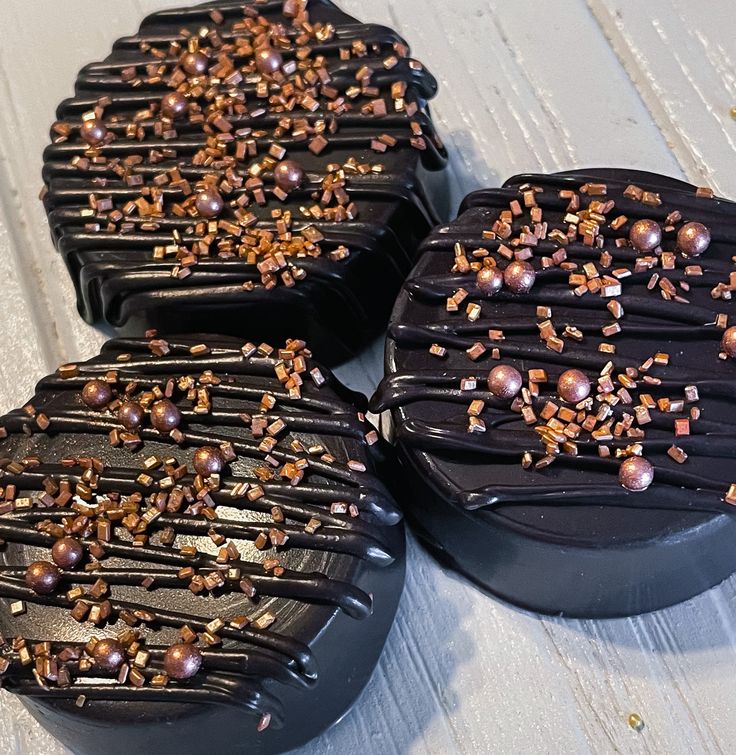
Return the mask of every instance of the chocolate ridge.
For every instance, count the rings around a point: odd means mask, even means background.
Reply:
[[[152,326],[170,332],[204,329],[241,335],[242,321],[256,317],[265,340],[283,340],[290,318],[306,322],[311,331],[303,334],[314,345],[318,336],[324,360],[330,364],[354,353],[384,325],[397,290],[409,270],[416,246],[438,217],[425,187],[424,172],[442,169],[447,157],[433,126],[426,103],[437,92],[437,82],[418,62],[402,57],[391,70],[384,70],[383,59],[405,41],[386,27],[359,24],[326,0],[313,0],[308,7],[313,21],[334,24],[336,38],[313,45],[313,54],[325,54],[333,85],[341,91],[356,82],[356,70],[367,65],[375,70],[373,84],[390,105],[390,86],[398,81],[407,84],[406,102],[418,105],[416,116],[390,112],[383,118],[371,118],[358,111],[338,115],[328,150],[318,157],[307,150],[308,141],[293,139],[289,133],[275,139],[272,132],[284,113],[230,117],[233,128],[267,129],[267,134],[254,138],[261,158],[275,142],[287,149],[287,158],[299,160],[308,180],[282,204],[273,194],[273,180],[265,173],[266,206],[247,208],[259,218],[258,229],[273,230],[272,209],[293,209],[295,233],[311,225],[324,235],[322,258],[296,260],[308,275],[295,286],[262,291],[256,266],[244,259],[203,258],[184,281],[171,276],[172,260],[154,261],[154,247],[170,245],[172,230],[179,228],[187,247],[199,238],[185,232],[193,221],[174,218],[168,209],[156,232],[87,231],[88,224],[108,225],[107,213],[89,213],[89,194],[112,197],[116,209],[140,195],[140,186],[128,186],[106,165],[72,166],[70,161],[87,155],[89,146],[78,137],[80,115],[93,109],[103,94],[112,98],[105,108],[107,129],[119,137],[102,148],[102,155],[112,158],[147,154],[150,149],[175,149],[178,157],[135,167],[146,184],[169,168],[181,167],[182,177],[197,181],[208,169],[191,165],[186,156],[206,145],[200,125],[176,121],[176,138],[160,139],[151,133],[157,117],[139,121],[146,133],[142,141],[123,138],[131,118],[168,90],[165,80],[135,87],[119,74],[137,64],[139,72],[154,59],[143,55],[138,45],[182,42],[181,27],[196,31],[203,24],[221,32],[242,15],[244,4],[211,3],[192,9],[178,9],[148,16],[138,34],[118,40],[106,61],[88,65],[80,72],[74,96],[59,105],[58,117],[72,132],[47,147],[44,158],[45,203],[56,245],[65,258],[76,287],[79,312],[89,323],[104,319],[122,333],[136,334]],[[300,217],[299,208],[313,203],[328,164],[342,164],[351,157],[386,167],[382,175],[350,175],[347,189],[358,210],[358,218],[339,223]],[[319,97],[317,111],[296,110],[289,115],[312,122],[332,116]],[[364,40],[367,54],[341,62],[338,50]],[[269,20],[281,20],[281,3],[256,4],[255,9]],[[370,151],[371,142],[382,133],[397,143],[382,155]],[[350,257],[333,263],[325,254],[343,245],[350,249]],[[420,128],[425,149],[414,149],[411,120]],[[241,84],[251,106],[257,101],[253,83]],[[209,13],[223,10],[226,23],[214,25]],[[251,281],[257,289],[244,292],[242,284]],[[172,201],[182,195],[162,188]],[[230,202],[242,192],[235,190],[226,197]],[[176,63],[170,54],[158,62]],[[235,35],[230,31],[221,35],[226,42]]]

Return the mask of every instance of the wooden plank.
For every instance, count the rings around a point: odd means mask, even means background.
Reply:
[[[49,361],[48,348],[43,333],[38,330],[33,313],[33,303],[38,294],[35,288],[33,271],[15,256],[17,226],[15,218],[18,210],[15,192],[1,191],[0,196],[0,277],[3,282],[0,306],[3,310],[2,329],[5,333],[0,338],[3,354],[0,364],[0,394],[4,408],[26,401],[31,394],[36,378],[34,371],[35,367]],[[0,185],[12,186],[6,175],[6,162],[0,150]],[[19,370],[17,365],[28,365],[31,369]]]
[[[92,2],[75,0],[51,15],[54,23],[48,23],[52,3],[9,3],[3,7],[4,36],[0,51],[0,94],[5,105],[0,112],[0,155],[3,184],[2,195],[3,217],[12,239],[2,260],[18,271],[26,304],[31,310],[28,322],[35,334],[37,358],[15,362],[24,365],[22,378],[27,397],[34,381],[61,363],[94,353],[106,336],[84,324],[77,312],[73,290],[62,259],[53,249],[43,208],[38,196],[41,185],[42,152],[48,141],[48,132],[57,103],[71,93],[77,70],[87,61],[103,56],[120,30],[133,30],[138,21],[130,18],[126,24],[121,10],[109,12],[109,24],[100,24]],[[6,329],[0,345],[10,344],[11,353],[16,351],[22,328]],[[42,57],[29,56],[29,49],[46,51]],[[14,395],[14,402],[23,399]]]
[[[412,549],[412,567],[397,629],[403,649],[388,652],[366,697],[362,715],[370,721],[374,751],[459,752],[609,752],[720,752],[736,731],[736,716],[718,701],[733,692],[731,677],[713,671],[733,661],[734,623],[725,607],[734,600],[734,580],[684,605],[647,617],[609,622],[580,622],[533,617],[481,596],[468,585],[435,569],[421,550]],[[461,14],[453,4],[403,1],[377,9],[376,18],[403,31],[414,51],[439,77],[443,86],[434,109],[454,156],[455,187],[460,193],[484,184],[493,184],[527,167],[551,171],[579,165],[629,166],[677,176],[686,175],[642,98],[608,44],[598,21],[582,4],[499,3],[463,1]],[[360,729],[348,719],[315,746],[335,752],[355,750],[362,742]],[[641,734],[631,731],[625,719],[638,711],[647,725]],[[451,65],[441,66],[439,50],[447,50]],[[432,25],[416,22],[427,14],[436,20]],[[460,615],[468,636],[456,630]],[[390,655],[393,674],[383,672]],[[359,14],[359,1],[345,4]],[[439,598],[427,605],[427,595]]]
[[[736,175],[733,170],[736,147],[736,122],[730,117],[730,110],[736,103],[736,54],[734,50],[736,19],[732,4],[725,2],[692,3],[687,0],[654,0],[645,4],[634,0],[590,0],[590,7],[600,26],[689,179],[698,185],[708,185],[721,195],[736,197]]]
[[[480,186],[497,185],[511,175],[528,170],[553,171],[574,167],[607,165],[635,167],[680,176],[679,167],[639,98],[633,95],[631,83],[612,52],[584,2],[542,3],[525,0],[512,4],[501,0],[463,0],[462,4],[413,0],[384,1],[371,4],[370,18],[395,27],[410,41],[414,55],[425,62],[442,84],[434,109],[453,157],[453,206],[457,205],[464,194]],[[361,0],[347,0],[341,5],[363,19],[367,15]],[[574,60],[564,51],[575,50]]]

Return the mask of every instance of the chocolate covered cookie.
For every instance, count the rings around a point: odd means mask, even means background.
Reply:
[[[89,362],[65,366],[40,382],[30,403],[0,419],[0,652],[1,686],[19,696],[39,722],[77,753],[194,752],[281,752],[306,743],[345,713],[371,675],[392,622],[404,582],[404,541],[399,512],[376,473],[380,460],[377,435],[361,414],[363,398],[343,388],[329,372],[315,364],[302,342],[290,341],[282,350],[219,337],[111,341]]]
[[[629,615],[660,608],[688,598],[720,582],[736,569],[734,455],[736,329],[731,300],[736,278],[736,205],[680,181],[637,171],[602,169],[552,175],[520,175],[499,188],[470,194],[453,223],[436,229],[422,246],[423,254],[397,302],[389,332],[386,378],[373,402],[375,410],[391,410],[412,520],[434,552],[488,590],[518,605],[545,613],[592,617]]]
[[[293,322],[328,363],[353,355],[384,326],[419,242],[438,218],[431,197],[434,172],[444,167],[445,152],[431,122],[427,104],[436,92],[436,82],[395,32],[382,26],[360,24],[326,0],[269,2],[222,2],[156,13],[144,21],[137,35],[119,40],[106,60],[86,66],[77,79],[74,96],[60,105],[44,161],[45,203],[55,243],[65,259],[76,288],[80,313],[89,322],[106,321],[122,334],[139,335],[151,327],[166,332],[217,332],[275,342],[293,334]]]

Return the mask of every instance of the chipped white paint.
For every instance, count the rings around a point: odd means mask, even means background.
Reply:
[[[722,753],[732,751],[736,740],[736,578],[686,604],[653,615],[627,620],[592,622],[539,618],[495,601],[439,567],[411,539],[407,588],[389,646],[357,709],[303,753],[341,755],[345,753],[612,752]],[[736,124],[728,115],[736,99],[736,17],[731,0],[649,0],[559,0],[553,3],[518,0],[344,0],[341,5],[358,17],[397,27],[443,84],[433,110],[452,153],[452,199],[455,206],[465,192],[485,184],[494,185],[515,172],[601,165],[633,166],[686,178],[736,197]],[[80,321],[65,271],[49,240],[43,211],[38,200],[42,151],[55,104],[69,93],[80,65],[105,55],[115,37],[134,32],[144,14],[181,0],[0,0],[0,279],[0,412],[28,398],[35,380],[63,361],[91,356],[106,336]],[[42,731],[8,694],[0,694],[0,749],[2,753],[59,755],[65,750]],[[354,386],[369,392],[382,373],[379,343],[340,374]],[[637,711],[646,723],[642,734],[631,731],[625,720]]]

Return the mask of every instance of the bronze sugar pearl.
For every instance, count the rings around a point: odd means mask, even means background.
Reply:
[[[181,65],[185,72],[191,76],[200,76],[206,73],[208,69],[209,63],[207,56],[201,52],[189,52],[183,55],[180,61]]]
[[[161,112],[166,118],[175,119],[181,117],[187,112],[188,106],[188,100],[185,95],[177,91],[166,93],[161,101]]]
[[[561,399],[568,403],[576,404],[584,400],[590,395],[591,389],[591,383],[585,373],[577,369],[571,369],[562,373],[558,379],[557,388],[558,393]]]
[[[201,668],[202,660],[201,652],[191,644],[179,643],[168,648],[164,656],[164,668],[168,676],[173,679],[182,681],[189,679],[195,676]]]
[[[677,248],[684,254],[689,257],[694,257],[699,256],[707,250],[710,244],[711,236],[709,229],[701,223],[695,222],[688,222],[679,229],[677,236]]]
[[[104,143],[109,132],[103,123],[97,119],[91,119],[83,122],[80,130],[80,134],[83,139],[91,147],[98,147]]]
[[[264,46],[257,50],[255,54],[255,61],[257,70],[262,74],[270,75],[278,71],[283,64],[283,57],[277,50],[269,46]]]
[[[132,432],[140,428],[144,418],[145,413],[142,406],[136,402],[132,401],[124,401],[118,409],[118,420],[125,429]]]
[[[104,671],[111,673],[117,672],[126,660],[126,652],[124,646],[116,640],[112,639],[101,639],[95,646],[92,653],[95,663]]]
[[[641,219],[634,222],[631,227],[629,234],[629,239],[633,247],[639,251],[652,251],[660,245],[662,240],[662,230],[660,225],[656,221],[648,219]]]
[[[641,492],[647,489],[652,483],[654,476],[654,468],[651,463],[642,457],[633,456],[624,460],[619,469],[618,479],[621,485],[626,489],[633,492]]]
[[[195,201],[195,206],[198,212],[203,218],[210,219],[218,217],[224,208],[224,200],[220,193],[213,187],[208,187],[197,194]]]
[[[518,260],[514,260],[504,269],[504,281],[506,286],[512,293],[519,294],[529,293],[534,285],[536,277],[535,270],[529,262]]]
[[[82,545],[77,539],[70,537],[62,537],[53,544],[51,551],[52,558],[56,565],[64,569],[71,569],[77,566],[81,561],[84,555],[84,550]]]
[[[736,326],[732,326],[725,331],[721,341],[721,348],[726,355],[731,358],[736,358]]]
[[[504,276],[502,272],[496,267],[483,267],[477,274],[476,281],[478,288],[485,296],[489,297],[493,296],[503,288]]]
[[[223,458],[219,449],[211,446],[205,446],[200,448],[194,453],[193,464],[196,473],[204,477],[208,477],[221,471],[223,466]]]
[[[161,432],[169,432],[177,428],[181,421],[181,413],[174,403],[168,399],[162,399],[153,404],[151,408],[151,420],[153,427]]]
[[[518,394],[521,389],[523,383],[523,379],[521,373],[517,369],[510,365],[498,365],[490,371],[487,382],[489,390],[493,396],[505,400],[511,400]]]
[[[274,180],[276,185],[285,192],[290,192],[298,188],[302,183],[304,179],[304,172],[301,166],[295,160],[285,160],[278,163],[274,169]]]
[[[53,563],[46,561],[38,561],[31,564],[28,568],[25,575],[25,584],[38,595],[48,595],[54,592],[58,585],[61,577],[61,573],[58,567]]]

